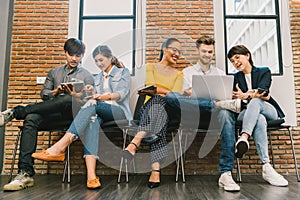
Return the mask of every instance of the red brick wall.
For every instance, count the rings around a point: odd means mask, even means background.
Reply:
[[[195,1],[151,1],[147,1],[147,15],[146,25],[147,31],[147,42],[146,59],[150,62],[158,60],[158,56],[161,44],[169,37],[174,37],[180,40],[184,51],[183,56],[178,67],[181,68],[186,67],[190,62],[195,63],[197,59],[195,53],[195,42],[199,37],[202,34],[213,36],[214,32],[213,21],[213,1],[209,0]]]
[[[300,104],[300,95],[299,97],[300,91],[299,93],[300,85],[300,37],[300,1],[294,0],[290,0],[290,11],[291,29],[291,33],[293,52],[293,57],[294,71],[295,79],[296,93],[297,97],[296,95],[297,110],[299,110]],[[299,120],[299,113],[297,112],[298,122]]]
[[[40,101],[40,93],[41,85],[36,85],[36,76],[45,76],[50,69],[64,64],[65,60],[63,49],[63,45],[68,35],[68,8],[69,1],[65,0],[32,1],[28,0],[16,0],[14,6],[14,15],[12,35],[12,45],[11,60],[8,91],[8,106],[9,108],[22,104],[34,103]],[[22,125],[22,121],[14,121],[8,124],[6,131],[5,142],[5,153],[4,168],[3,172],[7,173],[10,168],[13,148],[19,125]],[[44,140],[48,141],[45,133],[39,133],[38,148],[44,144]],[[37,172],[43,167],[36,164]]]
[[[30,1],[16,0],[13,28],[12,43],[12,52],[9,85],[8,107],[40,101],[39,94],[41,86],[36,84],[36,76],[45,76],[49,69],[64,64],[64,59],[62,46],[68,35],[68,0]],[[167,37],[177,37],[182,43],[184,52],[178,68],[181,69],[196,61],[194,41],[202,34],[214,36],[213,0],[159,1],[147,0],[146,11],[147,44],[146,53],[146,62],[152,62],[157,61],[161,44]],[[213,149],[204,159],[198,159],[198,154],[205,133],[198,133],[192,145],[188,150],[186,156],[186,174],[217,174],[217,170],[220,144],[220,140]],[[290,0],[292,37],[293,47],[297,110],[299,109],[299,92],[300,52],[299,33],[300,3],[296,0]],[[290,146],[287,133],[282,131],[273,133],[275,147],[276,167],[283,173],[294,173]],[[4,174],[9,172],[12,155],[13,143],[17,134],[17,126],[23,123],[20,121],[14,121],[7,126],[5,146]],[[242,173],[257,173],[261,171],[261,165],[252,140],[251,149],[241,161]],[[78,141],[71,145],[71,167],[72,173],[81,174],[86,172],[82,156],[83,149],[81,143]],[[97,174],[116,174],[118,172],[98,162]],[[49,167],[50,173],[62,173],[63,163],[50,163]],[[36,173],[46,173],[47,163],[35,160]],[[47,133],[39,133],[38,149],[47,144],[48,137]],[[298,156],[300,151],[298,127],[293,130]],[[164,174],[175,174],[174,163],[162,170]],[[56,133],[53,142],[57,140],[62,134]],[[122,142],[120,137],[117,142]],[[17,168],[15,165],[15,173]]]

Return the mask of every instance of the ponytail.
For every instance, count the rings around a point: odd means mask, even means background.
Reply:
[[[112,56],[112,60],[111,63],[117,67],[120,68],[125,68],[125,65],[121,62],[114,56]]]
[[[123,63],[118,60],[112,53],[112,52],[108,46],[106,45],[101,45],[97,46],[94,50],[92,54],[94,59],[98,54],[100,54],[108,58],[112,57],[111,61],[112,65],[114,65],[118,67],[119,68],[123,68],[125,67]]]

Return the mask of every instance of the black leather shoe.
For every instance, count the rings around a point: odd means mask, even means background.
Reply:
[[[150,182],[149,180],[148,185],[148,186],[150,189],[155,188],[160,186],[160,182]],[[158,172],[160,173],[160,170],[153,170],[151,171]]]

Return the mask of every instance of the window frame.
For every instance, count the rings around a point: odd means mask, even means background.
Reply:
[[[236,15],[228,14],[227,16],[226,9],[226,0],[223,0],[223,10],[224,36],[224,43],[225,55],[227,55],[228,49],[229,51],[227,44],[227,27],[226,20],[231,19],[246,19],[253,20],[257,19],[259,20],[264,19],[268,20],[269,19],[275,20],[276,25],[276,29],[278,56],[278,67],[279,72],[277,73],[272,73],[273,76],[282,76],[283,74],[283,62],[282,53],[283,55],[282,48],[281,37],[280,18],[280,14],[279,1],[277,0],[273,0],[274,2],[275,9],[275,13],[274,15],[270,14],[263,15],[253,14],[240,14]],[[227,60],[227,56],[225,56],[225,66],[226,74],[232,74],[234,73],[229,73],[229,68]]]
[[[83,37],[83,24],[85,20],[122,20],[127,19],[132,20],[132,30],[133,28],[132,35],[132,48],[133,46],[132,53],[132,63],[131,70],[132,68],[131,75],[133,76],[135,75],[136,55],[136,31],[135,31],[137,27],[137,10],[136,6],[137,0],[132,0],[132,6],[133,6],[131,15],[89,15],[85,16],[83,12],[84,12],[84,1],[86,0],[80,0],[79,5],[79,18],[78,33],[78,37],[81,41]]]

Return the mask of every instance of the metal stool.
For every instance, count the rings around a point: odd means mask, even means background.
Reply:
[[[289,132],[289,135],[291,143],[292,152],[294,161],[294,165],[296,173],[297,181],[300,182],[300,178],[299,175],[297,162],[295,150],[294,146],[294,142],[291,130],[290,129],[291,126],[290,125],[286,125],[282,124],[286,121],[283,119],[278,119],[276,120],[271,120],[267,121],[267,131],[269,134],[270,147],[272,159],[272,163],[274,168],[275,168],[274,156],[273,152],[272,139],[271,132],[273,131],[285,129]],[[236,132],[235,135],[237,139],[242,128],[242,121],[238,120],[236,123],[236,127],[235,128]],[[240,159],[236,158],[237,162],[237,181],[239,182],[243,181],[241,179],[241,173],[240,169],[239,160]]]
[[[49,132],[48,146],[50,147],[51,137],[52,132],[65,132],[69,126],[71,124],[72,120],[64,121],[57,120],[56,122],[50,122],[46,121],[42,122],[42,123],[39,128],[38,131],[42,131]],[[12,175],[14,167],[16,156],[17,151],[20,138],[21,135],[23,131],[23,126],[18,126],[19,130],[15,143],[15,147],[13,153],[13,157],[11,165],[10,173],[8,182],[11,182],[12,178]],[[66,173],[68,177],[67,182],[70,183],[70,169],[69,150],[69,146],[68,146],[66,154],[66,159],[64,169],[63,177],[62,182],[65,182],[65,179]],[[54,128],[47,128],[49,127],[56,127]]]

